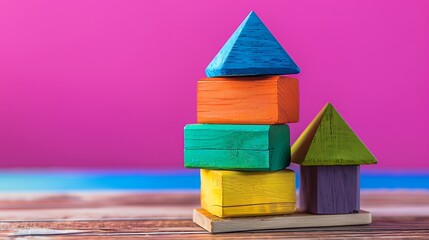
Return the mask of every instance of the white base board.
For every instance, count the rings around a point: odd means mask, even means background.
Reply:
[[[306,213],[296,213],[288,215],[265,216],[257,217],[220,218],[212,214],[201,208],[199,209],[194,209],[193,216],[193,221],[211,233],[216,233],[235,232],[255,230],[279,229],[292,228],[321,227],[338,226],[361,225],[369,224],[372,222],[371,213],[362,210],[358,213],[348,214],[326,215],[318,215]]]

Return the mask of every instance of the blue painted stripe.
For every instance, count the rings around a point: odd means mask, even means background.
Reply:
[[[126,171],[80,171],[76,172],[68,171],[55,172],[35,171],[26,172],[25,170],[18,172],[0,172],[0,191],[41,191],[86,190],[165,190],[169,189],[180,190],[190,190],[199,188],[199,175],[198,171],[175,172],[148,172]]]
[[[7,171],[0,171],[0,191],[56,191],[79,190],[180,190],[198,190],[200,181],[198,170],[188,170],[184,171]],[[381,173],[368,173],[362,172],[361,177],[361,187],[364,189],[378,189],[382,188],[391,189],[403,188],[410,189],[429,189],[429,173],[391,173],[387,172]],[[299,186],[299,179],[297,176],[297,186]]]

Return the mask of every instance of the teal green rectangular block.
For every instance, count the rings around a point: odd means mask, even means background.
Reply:
[[[220,124],[190,124],[185,127],[184,132],[184,146],[185,144],[184,157],[185,167],[190,168],[218,169],[248,171],[276,171],[286,168],[290,163],[290,131],[288,125],[252,125]]]

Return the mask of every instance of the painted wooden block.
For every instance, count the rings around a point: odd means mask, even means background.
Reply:
[[[295,179],[295,173],[291,170],[284,170],[273,172],[249,172],[233,171],[211,170],[201,169],[201,204],[203,208],[212,214],[222,218],[229,217],[255,216],[266,215],[289,214],[295,212],[296,206]]]
[[[206,69],[206,76],[211,77],[251,76],[254,75],[272,75],[295,74],[300,72],[299,68],[288,54],[256,14],[252,11],[241,24],[225,44]]]
[[[360,209],[360,194],[359,171],[359,166],[300,166],[300,183],[299,206],[300,210],[315,214],[338,214],[357,213]]]
[[[371,223],[372,221],[371,213],[364,211],[354,214],[322,215],[315,215],[307,213],[297,213],[289,215],[266,216],[252,217],[228,218],[220,218],[203,209],[194,209],[193,216],[193,222],[200,226],[211,233],[220,233],[235,232],[259,230],[269,230],[280,229],[301,228],[326,227],[358,225],[366,225]]]
[[[376,159],[330,103],[328,103],[304,131],[292,146],[292,162],[305,166],[338,165],[352,165],[373,164],[378,163]]]
[[[288,125],[237,125],[215,124],[190,124],[185,127],[184,132],[184,142],[185,148],[184,155],[185,167],[190,168],[219,169],[249,171],[274,171],[286,168],[290,163],[290,133]]]
[[[198,81],[197,94],[197,113],[198,123],[240,124],[280,124],[297,122],[299,119],[299,101],[298,80],[293,78],[278,76],[266,76],[264,77],[226,78],[206,78]]]

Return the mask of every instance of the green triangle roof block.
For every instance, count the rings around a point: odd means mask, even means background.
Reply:
[[[373,164],[378,163],[376,159],[335,109],[329,102],[318,114],[294,143],[291,150],[292,154],[292,162],[305,166],[340,165],[354,165]]]
[[[245,76],[268,75],[272,75],[295,74],[300,72],[299,68],[277,40],[264,24],[258,16],[252,11],[240,25],[218,53],[210,63],[206,69],[206,73],[207,77],[222,77]]]

